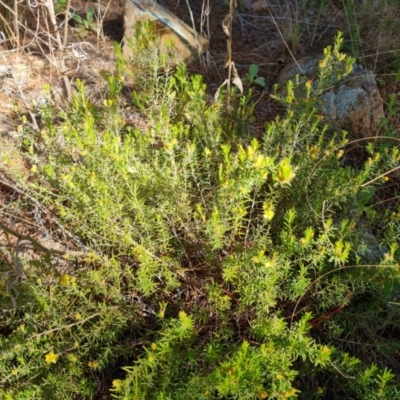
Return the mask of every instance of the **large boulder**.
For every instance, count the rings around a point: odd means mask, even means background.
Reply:
[[[188,64],[198,61],[201,54],[207,50],[208,46],[208,40],[204,37],[196,32],[192,27],[186,24],[169,11],[152,0],[126,0],[125,6],[124,23],[124,37],[123,54],[125,59],[129,60],[135,54],[131,46],[135,46],[134,40],[138,22],[143,23],[147,21],[151,22],[152,31],[156,38],[153,46],[157,46],[161,53],[166,53],[168,57],[167,61],[169,65],[175,65],[184,62]],[[130,46],[129,41],[133,41]]]
[[[324,117],[325,122],[335,131],[339,131],[344,130],[348,132],[351,139],[356,139],[369,138],[376,135],[378,131],[381,119],[384,118],[383,101],[377,86],[374,74],[369,70],[365,69],[360,65],[354,63],[352,72],[348,75],[340,82],[328,89],[318,96],[317,103],[319,110]],[[296,75],[299,75],[299,81],[311,81],[316,83],[318,79],[318,63],[322,59],[322,55],[312,57],[307,57],[285,67],[281,72],[277,80],[280,95],[284,93],[288,80],[296,80]]]

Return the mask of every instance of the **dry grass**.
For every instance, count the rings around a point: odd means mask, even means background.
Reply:
[[[33,113],[32,104],[44,96],[44,86],[48,85],[51,89],[51,94],[47,93],[47,97],[60,106],[71,99],[73,82],[78,78],[87,80],[93,84],[94,80],[101,81],[100,74],[102,70],[113,72],[115,61],[112,41],[100,36],[101,29],[95,34],[86,39],[88,32],[83,27],[73,28],[69,25],[71,14],[66,14],[64,10],[69,9],[70,1],[65,4],[64,9],[54,8],[53,2],[44,3],[36,2],[10,2],[6,0],[0,0],[1,15],[0,20],[0,71],[8,71],[0,76],[1,94],[1,111],[3,122],[10,119],[10,114],[16,107],[22,113]],[[102,22],[108,9],[106,4],[103,14],[99,12],[98,19]],[[2,123],[2,133],[8,130]],[[100,87],[98,93],[105,88]]]
[[[290,49],[294,56],[319,52],[322,48],[331,43],[333,35],[339,30],[345,32],[346,44],[346,50],[364,62],[375,71],[381,72],[395,66],[394,62],[400,57],[400,3],[395,0],[365,0],[361,1],[353,0],[328,1],[324,0],[285,0],[283,1],[258,1],[252,3],[253,11],[266,10],[274,17],[274,21],[282,39],[288,49]]]

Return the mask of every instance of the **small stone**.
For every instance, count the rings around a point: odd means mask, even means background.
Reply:
[[[12,68],[10,66],[4,65],[0,65],[0,79],[8,78],[12,77]]]

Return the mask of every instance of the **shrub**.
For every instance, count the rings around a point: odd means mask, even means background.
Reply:
[[[13,398],[93,398],[99,378],[104,377],[115,399],[211,399],[316,398],[343,393],[362,399],[395,398],[398,389],[385,362],[384,338],[379,336],[379,326],[395,332],[398,328],[398,309],[389,304],[398,290],[398,213],[375,218],[371,199],[379,180],[373,179],[399,161],[395,149],[385,148],[385,155],[368,146],[369,159],[357,170],[341,165],[346,136],[328,134],[313,107],[313,94],[306,85],[306,100],[286,95],[287,114],[266,125],[265,135],[257,139],[243,133],[242,116],[250,117],[251,101],[243,96],[231,110],[225,110],[223,102],[209,103],[201,76],[189,76],[185,67],[163,72],[153,62],[140,89],[132,93],[133,104],[151,122],[147,131],[128,126],[120,114],[123,106],[122,90],[125,71],[121,61],[119,76],[107,77],[109,89],[102,105],[91,104],[86,98],[84,85],[80,82],[71,107],[64,111],[48,108],[41,110],[45,128],[37,135],[24,126],[22,132],[36,179],[23,189],[51,209],[63,226],[79,237],[87,256],[70,261],[68,272],[60,271],[60,261],[51,256],[26,264],[23,276],[8,297],[1,297],[3,318],[0,366],[3,394]],[[363,353],[363,349],[349,346],[367,326],[374,333],[369,345],[374,341],[375,366]],[[340,40],[324,54],[329,65],[341,65]],[[366,237],[379,244],[372,260],[366,248]],[[339,80],[348,70],[337,68]]]

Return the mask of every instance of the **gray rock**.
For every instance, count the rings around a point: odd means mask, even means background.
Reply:
[[[171,66],[184,62],[188,64],[198,61],[201,54],[207,50],[208,46],[208,40],[204,37],[196,32],[193,28],[186,24],[166,9],[158,4],[153,0],[126,0],[125,6],[123,52],[124,58],[128,60],[134,56],[134,52],[129,45],[129,39],[134,40],[137,23],[140,22],[151,21],[152,29],[156,37],[155,41],[152,45],[157,46],[161,53],[168,54],[167,62]]]
[[[321,113],[324,117],[325,122],[335,131],[347,130],[351,139],[369,138],[376,135],[378,131],[380,120],[384,118],[383,101],[378,89],[373,73],[359,65],[355,64],[351,73],[345,77],[342,81],[329,88],[317,97],[317,104]],[[302,82],[309,80],[313,81],[313,87],[318,81],[318,62],[322,59],[321,55],[314,57],[308,57],[300,60],[295,64],[291,64],[285,67],[281,72],[277,80],[279,89],[278,94],[285,94],[287,82],[295,79],[296,75],[299,75],[299,81]],[[296,91],[296,95],[301,95],[301,91]]]
[[[0,79],[8,78],[12,77],[12,68],[10,66],[6,65],[0,65]]]

